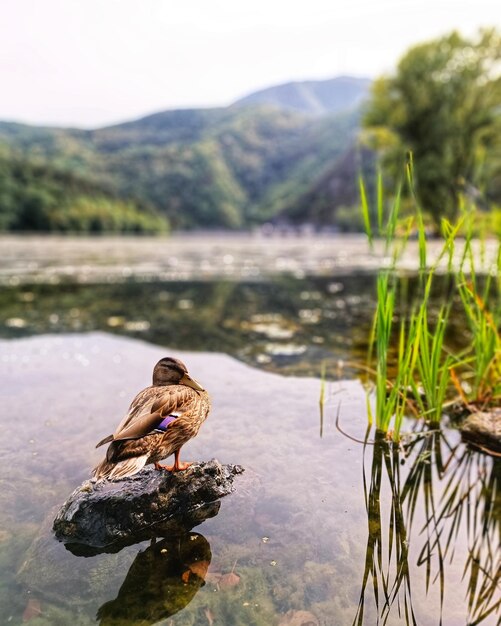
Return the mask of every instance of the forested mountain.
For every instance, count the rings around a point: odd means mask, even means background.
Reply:
[[[238,104],[226,108],[165,111],[133,121],[95,130],[47,128],[0,122],[0,143],[3,147],[0,183],[0,228],[8,229],[68,230],[67,223],[77,223],[61,218],[65,213],[78,214],[84,204],[75,198],[90,197],[115,203],[114,208],[145,215],[150,226],[165,227],[166,220],[175,228],[242,228],[272,220],[301,222],[332,223],[338,206],[353,203],[356,198],[355,182],[359,153],[354,147],[361,111],[346,104],[343,111],[315,117],[278,106],[272,97],[272,104]],[[32,206],[20,190],[20,173],[25,169],[31,191],[37,189],[44,200],[43,220],[28,218]],[[335,187],[324,184],[326,177],[336,176],[338,166],[344,171]],[[318,211],[318,201],[327,207]],[[92,220],[84,220],[88,231]],[[335,99],[331,93],[331,106]]]
[[[291,82],[271,87],[252,93],[236,102],[235,105],[264,104],[272,104],[281,108],[315,116],[341,112],[360,105],[368,96],[371,83],[370,79],[342,76],[327,80],[314,80],[298,82]]]

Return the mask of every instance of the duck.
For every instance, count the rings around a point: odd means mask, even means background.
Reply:
[[[211,406],[209,394],[189,373],[185,364],[177,358],[164,357],[154,366],[151,386],[145,388],[134,397],[125,416],[113,434],[109,435],[97,443],[96,448],[109,443],[105,458],[92,470],[92,478],[94,482],[106,479],[113,480],[129,477],[139,472],[145,465],[153,463],[156,469],[175,472],[187,469],[192,464],[180,461],[180,452],[183,445],[198,434],[199,429],[208,416]],[[174,454],[174,463],[170,465],[163,465],[158,462]]]

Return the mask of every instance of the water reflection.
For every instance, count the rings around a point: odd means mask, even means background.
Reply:
[[[347,364],[345,377],[357,376],[359,372],[349,368],[349,362],[365,362],[374,308],[375,274],[352,274],[331,279],[311,277],[300,280],[289,277],[277,277],[272,280],[257,282],[239,282],[219,280],[208,282],[136,282],[88,285],[73,283],[27,285],[3,288],[0,294],[0,337],[13,338],[45,333],[103,331],[141,338],[158,345],[166,345],[175,349],[225,352],[261,369],[299,375],[319,375],[323,361],[330,370],[342,358]],[[401,305],[405,308],[414,296],[417,277],[403,277]],[[437,278],[432,299],[438,309],[447,291],[447,277]],[[452,322],[457,325],[449,339],[451,343],[465,341],[461,317],[453,314]]]
[[[417,563],[427,568],[427,585],[435,579],[440,581],[441,599],[444,595],[443,568],[454,559],[456,538],[461,525],[466,529],[467,543],[467,556],[462,576],[467,580],[468,612],[468,624],[478,624],[492,614],[496,615],[501,607],[499,595],[501,588],[501,555],[499,549],[499,539],[501,535],[501,463],[499,458],[493,458],[465,446],[450,447],[444,433],[435,433],[431,456],[441,463],[441,478],[448,480],[440,501],[436,503],[431,490],[426,486],[427,478],[419,478],[420,470],[416,467],[416,476],[410,474],[404,486],[403,497],[415,500],[413,493],[423,481],[422,491],[427,494],[429,512],[423,531],[427,535]],[[445,459],[442,455],[445,447]]]
[[[212,557],[209,543],[203,535],[191,532],[175,538],[166,538],[159,541],[152,540],[151,544],[136,556],[119,590],[116,598],[102,605],[96,613],[100,626],[136,625],[140,624],[144,626],[163,620],[177,613],[190,603],[198,591],[205,583],[205,578]]]
[[[446,433],[439,430],[427,430],[413,437],[411,441],[400,448],[378,435],[373,446],[366,446],[364,452],[364,492],[368,524],[366,555],[358,606],[353,625],[363,625],[367,600],[372,597],[380,622],[385,625],[394,611],[409,624],[418,625],[413,605],[413,590],[411,576],[415,562],[425,570],[425,586],[427,595],[433,586],[438,588],[441,624],[446,591],[446,569],[450,570],[453,560],[463,557],[463,576],[467,581],[468,625],[478,624],[498,613],[501,606],[501,556],[499,550],[499,539],[501,532],[501,461],[465,447],[460,443],[451,443]],[[459,548],[456,541],[461,534],[466,537],[467,545]],[[385,499],[383,492],[387,486],[392,498]],[[365,463],[372,452],[369,469]]]
[[[92,624],[96,618],[101,625],[149,625],[172,616],[186,607],[204,584],[212,556],[208,540],[201,533],[193,532],[192,528],[218,515],[221,503],[220,499],[201,506],[189,508],[139,532],[102,547],[57,541],[54,536],[53,521],[59,509],[58,504],[48,513],[29,546],[21,550],[22,565],[17,569],[14,582],[12,569],[2,570],[2,587],[9,583],[15,591],[10,598],[4,592],[2,608],[5,612],[6,622],[19,623],[16,619],[23,613],[29,616],[24,621],[41,614],[45,624],[64,625],[72,623],[78,614],[78,624]],[[15,540],[0,541],[0,554],[5,560],[5,549],[8,543],[15,545]],[[26,531],[25,519],[15,526]],[[96,538],[89,533],[89,542]]]

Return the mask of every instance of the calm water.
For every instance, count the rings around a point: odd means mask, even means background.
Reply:
[[[335,279],[313,276],[300,279],[289,276],[266,277],[258,281],[241,281],[218,279],[207,281],[140,281],[133,279],[118,283],[84,284],[65,281],[60,284],[27,284],[3,287],[0,292],[0,338],[17,338],[46,333],[104,331],[144,340],[177,349],[221,351],[259,368],[289,374],[319,375],[324,362],[330,372],[337,370],[340,361],[344,361],[345,375],[356,373],[353,364],[365,363],[375,304],[376,274],[363,272],[356,274],[338,274]],[[458,299],[451,320],[455,331],[449,338],[450,347],[459,347],[466,342],[465,322]],[[417,285],[415,275],[401,278],[403,293],[400,308],[407,309]],[[449,289],[450,281],[444,276],[436,279],[432,313],[438,309]]]
[[[366,422],[366,395],[350,363],[364,360],[374,304],[374,259],[359,241],[351,240],[354,263],[339,263],[341,241],[296,241],[260,246],[254,241],[176,243],[175,256],[163,255],[163,270],[137,271],[139,258],[151,253],[149,240],[110,253],[110,242],[64,241],[64,250],[35,239],[32,266],[19,254],[20,241],[11,239],[0,270],[4,285],[0,293],[0,353],[2,437],[0,511],[0,624],[72,624],[273,625],[277,626],[375,624],[498,624],[500,600],[501,465],[491,457],[468,450],[453,427],[434,432],[415,432],[398,451],[382,441],[366,447],[341,433],[335,423],[352,438],[363,439]],[[196,351],[182,356],[211,393],[215,408],[197,438],[187,446],[185,458],[241,463],[247,470],[234,495],[223,500],[219,514],[179,539],[165,538],[90,558],[76,557],[53,539],[50,530],[53,511],[101,457],[94,443],[116,425],[132,396],[149,382],[152,364],[166,351],[158,346],[169,346],[169,352]],[[318,374],[321,362],[326,362],[330,379],[323,419],[318,410],[319,380],[293,377]],[[234,267],[230,276],[217,268],[201,280],[196,271],[218,248],[224,265]],[[180,281],[178,273],[164,274],[172,259],[192,269]],[[449,345],[459,345],[465,340],[460,317]],[[309,271],[300,276],[296,259],[310,260]],[[436,305],[447,291],[447,278],[437,288]],[[412,301],[413,280],[410,275],[403,290]],[[131,272],[118,276],[125,261]]]

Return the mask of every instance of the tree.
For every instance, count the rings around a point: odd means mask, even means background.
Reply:
[[[483,30],[472,40],[465,39],[456,32],[436,40],[413,47],[401,59],[394,75],[380,78],[373,85],[372,96],[364,118],[364,126],[368,129],[372,144],[383,151],[383,162],[390,167],[402,162],[404,151],[411,150],[414,156],[416,188],[423,209],[430,212],[436,224],[440,224],[441,216],[453,218],[457,212],[460,194],[464,191],[477,194],[479,189],[486,190],[486,177],[494,177],[493,167],[499,167],[500,161],[495,154],[501,145],[501,34],[494,30]]]

